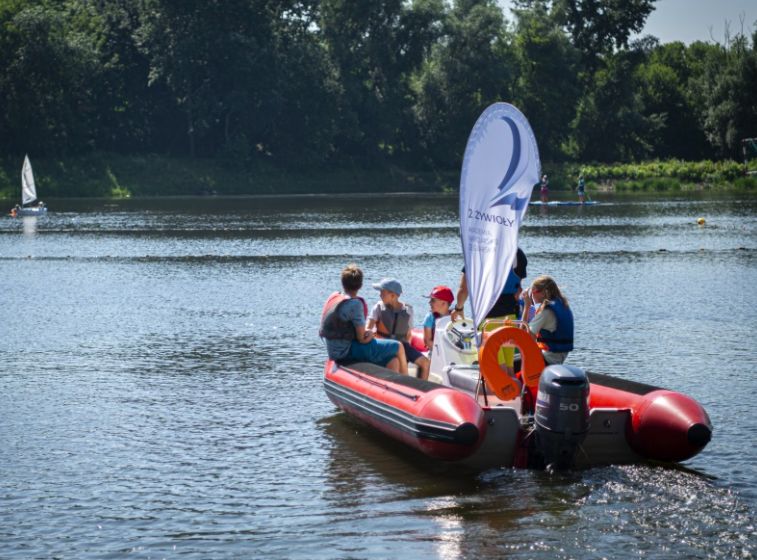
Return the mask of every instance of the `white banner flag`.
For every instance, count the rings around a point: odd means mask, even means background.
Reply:
[[[493,306],[503,289],[517,252],[519,226],[526,212],[533,187],[540,179],[540,162],[537,143],[528,121],[518,109],[508,103],[497,103],[484,110],[473,128],[466,147],[461,175],[460,190],[460,224],[467,283],[474,322],[478,326]]]

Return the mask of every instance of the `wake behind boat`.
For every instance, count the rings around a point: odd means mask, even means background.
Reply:
[[[545,365],[543,354],[533,337],[518,321],[485,320],[502,291],[516,256],[519,226],[529,206],[531,191],[539,176],[540,164],[536,141],[525,117],[511,105],[500,102],[488,108],[476,122],[466,148],[460,184],[460,227],[472,318],[452,321],[449,316],[436,320],[428,381],[398,374],[373,364],[327,361],[324,370],[324,388],[331,401],[345,412],[432,458],[461,463],[477,468],[553,466],[563,468],[635,463],[651,460],[677,462],[693,457],[709,443],[713,427],[703,407],[687,395],[599,373],[588,373],[575,365]],[[502,358],[502,348],[516,348],[521,358],[508,364]],[[421,334],[414,333],[413,346],[424,350]]]
[[[47,208],[44,202],[40,201],[35,205],[30,205],[37,200],[36,186],[32,169],[31,164],[27,155],[24,160],[21,176],[22,180],[22,204],[14,207],[10,212],[11,217],[34,216],[39,216],[47,213]]]

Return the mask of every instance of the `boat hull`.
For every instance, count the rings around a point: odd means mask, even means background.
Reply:
[[[331,401],[346,412],[388,435],[433,458],[450,461],[463,459],[472,455],[482,443],[486,433],[486,425],[483,410],[472,397],[462,392],[434,383],[396,374],[372,364],[360,363],[347,366],[338,366],[329,360],[325,365],[324,388]]]
[[[491,394],[484,403],[482,396],[465,389],[400,375],[375,365],[363,363],[340,365],[328,360],[324,370],[324,388],[331,401],[348,414],[433,459],[464,464],[475,468],[544,466],[539,460],[540,450],[535,446],[528,415],[521,414],[521,400],[501,403]],[[588,373],[589,381],[590,428],[584,441],[575,453],[574,466],[583,468],[614,464],[628,464],[654,460],[668,462],[684,461],[700,452],[709,443],[712,427],[706,412],[696,401],[682,394],[598,373]]]
[[[35,216],[39,216],[46,215],[47,211],[47,207],[35,207],[31,208],[20,208],[15,211],[15,216],[20,217]]]
[[[693,399],[683,394],[653,386],[596,373],[589,372],[590,388],[590,408],[613,408],[628,409],[630,413],[630,421],[627,428],[627,438],[631,447],[640,455],[648,459],[675,462],[687,460],[701,451],[710,442],[712,431],[712,424],[704,408]]]

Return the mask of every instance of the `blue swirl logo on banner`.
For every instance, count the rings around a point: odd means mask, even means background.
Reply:
[[[460,226],[470,302],[475,323],[480,324],[494,304],[504,287],[508,273],[514,262],[518,244],[518,231],[527,209],[533,187],[539,180],[541,170],[537,143],[528,121],[518,109],[508,103],[496,103],[485,110],[474,125],[466,147],[460,181]]]

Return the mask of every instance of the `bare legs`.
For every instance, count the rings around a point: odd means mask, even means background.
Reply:
[[[418,377],[423,380],[427,380],[429,375],[430,363],[429,359],[425,357],[418,358],[415,363],[418,368],[419,372]]]
[[[399,348],[396,357],[392,359],[387,363],[386,367],[392,371],[406,375],[408,374],[408,367],[406,355],[403,345],[399,343]]]

